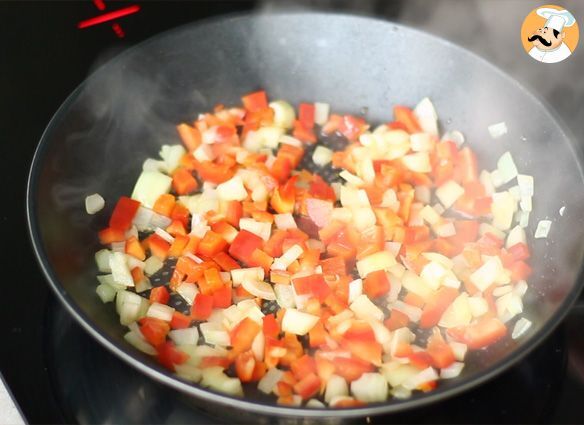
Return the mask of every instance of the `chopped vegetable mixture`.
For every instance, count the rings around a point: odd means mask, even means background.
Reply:
[[[109,226],[98,233],[104,248],[95,254],[99,271],[97,293],[104,302],[115,301],[122,325],[129,327],[126,340],[184,379],[226,394],[244,396],[246,385],[254,385],[282,405],[343,408],[407,397],[414,391],[431,391],[441,379],[455,378],[462,372],[467,351],[484,349],[507,337],[517,338],[528,330],[532,322],[520,316],[531,269],[525,231],[532,205],[533,177],[519,174],[510,153],[502,155],[494,172],[480,171],[476,156],[459,131],[452,131],[439,138],[436,111],[428,98],[413,109],[395,105],[392,121],[374,128],[361,116],[332,114],[327,103],[301,103],[297,109],[282,99],[270,103],[264,90],[242,96],[243,107],[218,107],[176,128],[182,144],[161,147],[160,159],[147,159],[130,197],[121,197],[112,211]],[[87,200],[88,212],[95,213],[104,206],[100,196]],[[552,222],[539,223],[537,237],[546,236]],[[313,173],[301,167],[309,161],[319,172]],[[332,137],[341,148],[332,150]]]

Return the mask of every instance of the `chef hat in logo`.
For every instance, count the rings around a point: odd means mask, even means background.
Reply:
[[[550,8],[537,8],[537,14],[547,20],[544,26],[561,32],[564,27],[569,27],[575,24],[575,19],[573,15],[567,10],[558,10]]]

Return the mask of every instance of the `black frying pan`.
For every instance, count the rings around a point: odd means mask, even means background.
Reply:
[[[215,403],[268,414],[306,417],[361,416],[396,411],[442,399],[485,381],[521,359],[558,324],[579,293],[584,242],[584,189],[580,158],[560,124],[537,98],[489,63],[463,49],[432,36],[399,25],[361,17],[309,13],[234,17],[183,27],[143,43],[104,65],[76,89],[54,116],[42,138],[32,163],[27,196],[27,213],[34,248],[47,279],[60,300],[81,325],[103,345],[130,364],[151,377],[188,394],[198,403]],[[97,272],[92,255],[98,248],[95,232],[103,227],[118,196],[130,193],[145,157],[155,157],[161,144],[179,142],[173,126],[211,108],[217,103],[236,104],[241,95],[259,88],[265,88],[272,99],[283,98],[296,104],[303,101],[328,101],[336,111],[358,113],[367,107],[367,119],[377,124],[391,119],[391,106],[398,103],[412,105],[425,96],[432,98],[442,120],[442,129],[462,129],[470,145],[477,151],[482,167],[493,169],[497,158],[509,149],[521,171],[535,176],[536,194],[528,232],[531,236],[539,219],[550,218],[553,222],[550,238],[532,241],[534,273],[525,299],[525,316],[534,322],[527,335],[516,341],[509,339],[468,357],[464,373],[457,379],[441,382],[437,390],[405,400],[392,400],[358,409],[322,410],[278,407],[271,401],[252,398],[236,399],[194,386],[170,374],[152,359],[136,351],[122,339],[124,331],[111,304],[103,305],[95,294]],[[107,200],[106,210],[94,217],[85,214],[84,197],[97,191]],[[494,141],[487,132],[488,124],[505,121],[510,131],[503,137]],[[566,206],[563,217],[557,210]]]

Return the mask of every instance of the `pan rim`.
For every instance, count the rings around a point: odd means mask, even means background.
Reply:
[[[582,165],[582,151],[576,148],[575,140],[549,104],[508,74],[481,56],[444,38],[410,26],[384,19],[356,14],[307,11],[282,12],[278,11],[260,14],[247,12],[222,15],[188,23],[157,34],[129,48],[95,69],[78,85],[57,110],[43,132],[32,159],[26,187],[26,214],[28,231],[35,256],[49,285],[63,306],[86,331],[113,354],[149,377],[187,395],[256,413],[287,417],[303,416],[312,418],[343,417],[360,417],[401,412],[412,408],[424,406],[456,395],[490,380],[515,364],[540,345],[562,321],[576,301],[584,283],[584,261],[580,266],[574,287],[554,313],[531,338],[502,360],[476,375],[464,378],[454,386],[447,388],[438,388],[428,393],[418,394],[403,400],[393,399],[389,401],[357,408],[343,409],[317,409],[286,407],[255,402],[218,393],[198,386],[183,380],[157,365],[149,365],[133,354],[129,347],[117,343],[92,323],[90,319],[66,292],[55,275],[44,251],[36,218],[35,197],[37,190],[38,173],[46,148],[50,143],[50,135],[69,107],[94,75],[151,43],[193,27],[209,26],[231,20],[248,20],[262,18],[319,17],[324,16],[354,20],[371,21],[423,36],[472,58],[514,85],[542,109],[559,128],[575,158],[581,179],[584,180]]]

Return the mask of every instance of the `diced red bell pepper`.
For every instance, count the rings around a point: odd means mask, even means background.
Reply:
[[[376,298],[384,295],[388,293],[390,289],[390,283],[386,273],[383,269],[369,273],[363,281],[363,290],[366,295],[371,298]]]
[[[98,237],[102,245],[106,245],[110,244],[114,242],[120,242],[125,240],[125,230],[116,229],[111,227],[108,227],[98,232]]]
[[[456,220],[454,224],[456,231],[456,239],[461,243],[465,243],[472,242],[476,241],[479,233],[479,227],[480,223],[475,220]]]
[[[409,317],[404,313],[396,309],[392,309],[389,318],[384,321],[385,326],[390,330],[398,329],[403,327],[407,327],[409,321]]]
[[[255,337],[261,330],[261,326],[247,316],[233,328],[230,333],[231,343],[232,349],[234,353],[240,353],[249,350]]]
[[[132,226],[132,222],[137,211],[141,204],[137,201],[127,197],[121,196],[113,211],[109,221],[109,226],[112,228],[121,230],[126,231]]]
[[[530,255],[529,249],[525,243],[520,242],[508,248],[508,251],[516,261],[522,261],[527,259],[531,256]]]
[[[199,292],[195,297],[194,302],[191,308],[191,316],[196,320],[205,320],[209,318],[212,312],[213,306],[213,299],[212,295],[205,295]]]
[[[277,158],[287,159],[290,163],[293,169],[297,167],[301,161],[304,154],[304,148],[297,146],[293,146],[289,144],[281,144],[277,154]]]
[[[177,349],[173,342],[168,341],[156,347],[157,353],[157,358],[159,362],[169,370],[174,371],[175,369],[174,365],[180,365],[184,363],[189,359],[189,355],[184,352]]]
[[[309,344],[311,348],[315,348],[320,346],[326,344],[326,339],[327,333],[321,320],[309,331]]]
[[[187,195],[194,191],[198,188],[198,184],[196,180],[191,173],[191,172],[183,168],[179,168],[173,173],[172,178],[172,186],[175,192],[179,195]]]
[[[419,369],[425,369],[433,364],[433,359],[430,354],[425,351],[418,351],[410,353],[407,357],[409,358],[411,365]]]
[[[237,377],[241,380],[242,383],[251,382],[253,378],[254,371],[256,364],[256,360],[252,351],[246,351],[246,352],[239,353],[235,359],[235,369]]]
[[[467,345],[469,349],[478,349],[489,346],[503,338],[507,333],[507,327],[498,318],[488,317],[484,317],[474,324],[466,326],[462,326],[451,328],[447,330],[448,335],[454,339]]]
[[[198,367],[202,369],[214,367],[220,367],[224,369],[228,368],[231,363],[230,358],[222,356],[204,356],[201,360]]]
[[[170,299],[170,295],[167,288],[164,286],[159,286],[157,287],[151,289],[151,290],[149,299],[151,303],[154,303],[167,304]]]
[[[287,350],[284,341],[272,337],[266,336],[265,340],[264,355],[264,361],[267,368],[271,368],[277,366],[281,358],[286,354]]]
[[[157,234],[153,233],[148,237],[147,242],[151,253],[155,256],[162,260],[166,259],[167,256],[170,249],[170,244],[164,239]]]
[[[170,247],[168,254],[171,257],[178,257],[182,255],[185,249],[188,245],[190,241],[189,236],[177,234],[173,242]]]
[[[179,202],[175,202],[170,217],[173,221],[176,220],[180,221],[186,228],[190,223],[190,212],[186,206]]]
[[[396,122],[402,123],[405,127],[406,131],[410,133],[417,133],[422,131],[421,127],[418,121],[413,112],[410,108],[403,106],[398,105],[393,107],[394,118]]]
[[[446,343],[440,334],[434,334],[429,338],[427,346],[427,353],[431,356],[432,360],[432,366],[441,369],[449,366],[455,361],[455,357],[452,349],[449,344]]]
[[[429,328],[436,325],[445,311],[459,294],[458,289],[443,286],[427,301],[423,309],[419,324],[420,328]]]
[[[319,302],[324,302],[325,300],[332,291],[328,284],[326,283],[322,274],[313,274],[306,276],[300,277],[293,279],[293,283],[294,287],[298,294],[311,294],[318,298]]]
[[[314,372],[305,376],[299,381],[294,385],[294,390],[297,394],[301,396],[303,400],[306,400],[317,394],[320,390],[321,386],[321,380]]]
[[[314,122],[315,116],[315,105],[311,103],[301,103],[299,106],[299,120],[305,128],[310,129],[314,128],[315,120]]]
[[[454,175],[454,179],[464,184],[478,180],[478,164],[476,156],[474,152],[468,147],[464,147],[459,151],[456,159]]]
[[[280,327],[274,315],[275,314],[268,314],[263,317],[263,333],[265,337],[269,336],[277,338],[280,332]]]
[[[263,90],[258,90],[260,91],[253,92],[246,95],[241,98],[243,105],[247,111],[254,112],[262,110],[268,108],[268,104],[266,92]]]
[[[190,327],[191,323],[191,317],[177,311],[175,311],[174,313],[173,311],[173,316],[170,323],[170,327],[173,329],[185,329]]]
[[[531,267],[527,263],[523,261],[516,261],[508,267],[511,272],[511,279],[514,281],[525,280],[531,275],[532,271]]]
[[[350,351],[353,356],[364,361],[379,365],[381,364],[382,346],[377,341],[352,339],[344,338],[341,342],[342,347]]]
[[[213,261],[215,261],[221,268],[223,270],[228,272],[235,269],[239,269],[240,265],[228,254],[222,251],[217,254],[213,257]]]
[[[315,359],[311,356],[305,354],[297,360],[291,364],[291,370],[297,380],[301,380],[303,377],[312,373],[316,373],[316,366]]]
[[[220,252],[225,250],[228,245],[221,235],[210,230],[205,233],[205,235],[199,243],[197,248],[197,252],[202,255],[208,257],[212,257]]]
[[[326,183],[319,175],[315,174],[312,179],[309,188],[308,194],[316,198],[324,200],[336,201],[336,196],[334,191],[331,186]]]
[[[342,276],[346,275],[346,264],[344,259],[339,256],[331,257],[320,261],[322,269],[324,275],[337,275]]]
[[[261,249],[263,243],[263,239],[256,235],[246,230],[240,230],[237,236],[233,241],[228,251],[231,256],[240,261],[248,265],[251,263],[251,256],[255,249]]]
[[[201,134],[199,130],[184,123],[177,125],[177,130],[182,141],[188,151],[194,151],[201,143]]]
[[[213,297],[213,308],[227,308],[232,305],[232,289],[230,284],[224,284],[221,288],[214,291],[212,295]]]
[[[243,210],[241,202],[237,201],[226,201],[221,207],[221,211],[224,215],[226,221],[230,224],[235,227],[239,227],[239,222],[243,214]]]
[[[309,143],[315,143],[317,140],[315,133],[311,127],[307,127],[299,120],[294,120],[294,126],[292,135],[296,138],[304,142]]]
[[[262,267],[266,273],[268,273],[273,262],[273,257],[269,255],[261,249],[257,248],[251,253],[250,261],[249,265],[253,267]]]
[[[335,369],[335,373],[350,382],[358,379],[365,373],[374,372],[374,366],[370,362],[366,361],[356,358],[336,357],[334,360]]]
[[[366,322],[354,321],[349,328],[343,335],[343,339],[348,339],[373,342],[376,341],[374,332],[370,325]]]
[[[127,254],[131,255],[139,260],[143,261],[146,257],[145,251],[139,241],[135,236],[132,236],[126,240],[125,251]]]
[[[357,140],[358,136],[368,127],[364,119],[350,115],[344,115],[340,121],[338,129],[348,140],[353,141]]]
[[[207,181],[213,183],[219,184],[224,182],[232,178],[235,172],[235,170],[231,165],[227,164],[216,164],[210,161],[204,161],[197,164],[196,169],[202,181]]]
[[[297,179],[294,177],[288,180],[284,185],[280,186],[273,191],[272,196],[270,200],[270,204],[273,209],[279,214],[290,213],[294,212],[294,207],[296,199],[296,192],[295,183]]]
[[[140,330],[147,342],[156,347],[162,344],[166,341],[166,337],[170,329],[170,324],[160,319],[149,317],[144,317],[139,320]]]

